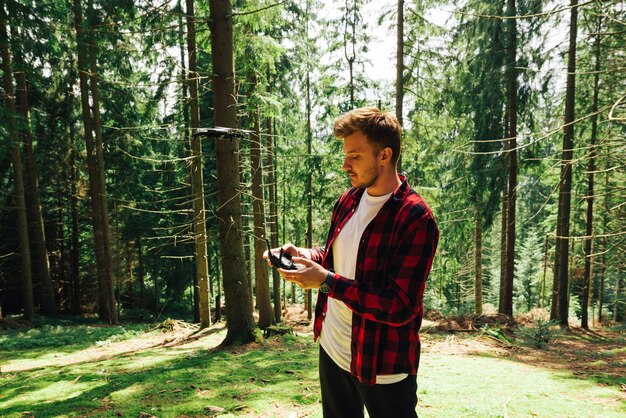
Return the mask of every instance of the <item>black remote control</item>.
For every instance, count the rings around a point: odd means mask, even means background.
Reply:
[[[270,261],[273,266],[287,270],[298,270],[296,265],[291,259],[291,255],[284,253],[282,247],[280,251],[279,256],[276,256],[271,250],[270,242],[266,239],[268,250],[268,257]]]

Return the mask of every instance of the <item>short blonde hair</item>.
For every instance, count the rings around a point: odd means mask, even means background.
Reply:
[[[355,109],[343,115],[335,122],[333,130],[334,135],[339,138],[344,138],[357,131],[361,131],[366,137],[370,143],[377,146],[381,149],[388,147],[392,149],[392,163],[397,163],[401,152],[402,127],[396,117],[392,113],[382,111],[376,107],[372,106],[370,107],[364,107]]]

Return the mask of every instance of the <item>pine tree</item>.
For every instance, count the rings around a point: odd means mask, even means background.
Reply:
[[[8,113],[9,129],[13,141],[12,154],[12,161],[14,177],[14,188],[15,204],[17,215],[17,224],[19,239],[22,276],[23,311],[25,319],[30,320],[34,317],[34,306],[32,281],[31,258],[29,243],[28,227],[23,176],[19,136],[15,119],[16,110],[10,51],[7,30],[7,18],[4,5],[0,5],[0,52],[2,59],[3,83],[5,98],[5,104]]]
[[[578,0],[570,0],[570,24],[565,107],[564,130],[562,151],[557,228],[557,242],[555,261],[555,280],[559,283],[558,302],[558,317],[562,328],[568,328],[569,297],[569,256],[570,222],[572,178],[573,147],[575,110],[576,48],[578,5]]]
[[[239,185],[239,139],[237,135],[224,134],[216,138],[216,145],[219,231],[224,289],[226,301],[227,335],[221,345],[229,345],[249,342],[255,339],[252,311],[248,296],[248,281],[246,276],[243,249],[241,211],[241,198],[238,191]],[[232,6],[229,0],[210,0],[211,40],[215,125],[231,129],[236,127],[236,105],[233,45]]]

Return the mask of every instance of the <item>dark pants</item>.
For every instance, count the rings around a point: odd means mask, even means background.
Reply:
[[[405,380],[392,384],[365,385],[360,383],[358,379],[336,365],[320,346],[319,363],[319,371],[322,396],[323,414],[324,418],[363,418],[365,405],[370,418],[418,418],[415,410],[417,403],[417,389],[416,376],[409,375]]]

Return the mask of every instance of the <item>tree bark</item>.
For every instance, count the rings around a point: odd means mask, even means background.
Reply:
[[[77,40],[77,64],[78,68],[85,141],[87,152],[87,160],[89,183],[89,190],[94,241],[94,247],[98,276],[98,307],[100,319],[106,322],[111,322],[108,299],[107,282],[107,270],[104,251],[101,208],[101,195],[99,185],[95,148],[93,134],[93,124],[89,94],[89,86],[87,66],[87,47],[83,32],[82,13],[80,0],[74,0],[74,24]]]
[[[544,308],[545,304],[546,280],[546,278],[548,259],[548,234],[544,238],[543,264],[543,270],[541,286],[538,307],[540,308]]]
[[[598,298],[599,298],[598,317],[599,324],[603,322],[603,303],[607,269],[606,260],[606,255],[608,247],[608,239],[606,236],[602,238],[603,248],[600,264],[600,286]],[[608,215],[610,210],[609,175],[608,171],[605,171],[605,179],[603,205],[602,227],[603,233],[606,233],[608,222]],[[605,163],[607,167],[610,166],[609,161],[609,149],[607,148],[606,152]]]
[[[216,138],[218,205],[217,215],[219,226],[220,242],[227,321],[227,335],[222,345],[245,343],[255,340],[255,327],[248,295],[248,282],[245,269],[245,261],[243,251],[240,186],[239,181],[239,138],[235,135],[224,135]],[[230,128],[236,128],[236,104],[233,41],[232,8],[230,0],[210,0],[210,15],[213,87],[214,97],[215,126]]]
[[[501,308],[501,313],[513,316],[513,292],[515,268],[516,208],[517,168],[517,144],[516,140],[517,134],[517,76],[516,63],[517,31],[515,15],[516,15],[516,5],[515,0],[507,0],[507,7],[507,28],[507,63],[506,67],[507,77],[507,92],[508,148],[508,166],[507,217],[506,232],[507,236],[506,255],[506,265],[503,295],[503,304]]]
[[[569,302],[568,304],[569,274],[568,270],[570,223],[572,176],[573,143],[575,108],[575,91],[576,49],[578,0],[571,0],[568,63],[568,70],[566,88],[564,128],[559,196],[557,223],[557,253],[555,264],[558,275],[559,286],[558,309],[558,318],[562,328],[569,328],[568,319]]]
[[[70,122],[71,159],[70,166],[71,188],[71,196],[70,200],[72,229],[71,238],[72,245],[71,246],[70,265],[72,289],[72,311],[75,316],[81,313],[81,297],[80,274],[80,265],[79,260],[80,252],[79,229],[78,195],[77,196],[78,173],[76,157],[77,153],[75,142],[75,131],[74,124]],[[68,104],[70,109],[73,96],[70,92],[70,100]]]
[[[93,29],[89,30],[89,40],[90,82],[92,98],[92,106],[93,124],[95,143],[95,151],[97,180],[99,184],[100,202],[100,213],[102,220],[101,224],[106,277],[105,282],[105,288],[108,305],[109,315],[109,323],[114,324],[118,323],[116,302],[115,300],[110,231],[108,211],[108,201],[106,189],[106,180],[103,145],[100,112],[100,98],[98,81],[97,54],[97,45]],[[90,0],[89,5],[89,11],[93,15],[94,11]]]
[[[186,46],[186,22],[181,14],[178,19],[179,33],[180,69],[181,89],[180,104],[182,119],[182,123],[185,128],[182,131],[182,138],[184,155],[191,156],[193,147],[191,142],[189,125],[190,127],[189,103],[188,90],[189,86],[187,66],[185,62]],[[191,279],[193,306],[193,318],[194,323],[200,323],[200,301],[197,263],[194,258],[191,263]],[[192,162],[188,162],[186,167],[189,180],[189,184],[187,187],[187,194],[194,197],[193,186],[193,166]],[[207,270],[209,285],[209,311],[210,309],[210,291],[211,287],[210,258],[209,251],[207,247]],[[189,223],[194,226],[195,213],[192,207],[192,212],[189,216]],[[183,10],[181,0],[177,0],[177,6],[181,11]],[[191,246],[191,251],[195,251],[196,244],[195,239]]]
[[[267,156],[268,178],[269,210],[270,238],[271,248],[278,248],[277,199],[276,170],[274,156],[275,149],[274,144],[274,138],[272,126],[272,121],[269,117],[267,120],[267,131],[266,140]],[[277,270],[272,268],[274,311],[274,318],[277,323],[281,322],[282,313],[281,292],[281,285],[280,276]]]
[[[0,52],[2,59],[3,80],[5,97],[5,105],[8,111],[9,131],[13,142],[12,155],[12,162],[14,174],[14,190],[18,235],[20,246],[20,252],[22,272],[22,289],[24,318],[30,321],[34,315],[34,308],[30,249],[29,242],[28,225],[24,189],[20,144],[15,118],[16,111],[11,63],[11,58],[8,40],[6,13],[3,4],[0,8]]]
[[[482,224],[481,209],[480,205],[476,208],[475,227],[475,276],[474,285],[475,311],[476,315],[482,315],[483,311],[482,273]]]
[[[273,311],[271,301],[268,268],[267,263],[263,257],[266,246],[265,206],[264,201],[263,172],[262,143],[261,145],[260,125],[258,108],[257,105],[251,113],[252,123],[252,132],[250,135],[250,148],[252,195],[253,225],[254,268],[256,283],[256,301],[259,311],[259,316],[258,325],[260,329],[265,329],[274,323]],[[256,76],[252,76],[252,90],[256,87]]]
[[[138,260],[138,277],[140,289],[140,299],[139,303],[140,315],[140,319],[144,320],[144,313],[146,305],[145,292],[145,273],[143,259],[143,251],[142,246],[141,237],[137,237],[136,241]]]
[[[199,307],[201,327],[207,327],[211,325],[210,305],[209,300],[208,277],[207,234],[205,213],[202,150],[200,137],[195,135],[199,126],[200,115],[199,110],[198,85],[199,76],[197,69],[194,0],[186,0],[187,45],[188,53],[189,100],[191,121],[192,161],[192,184],[194,207],[194,232],[196,251],[196,263],[199,292]]]
[[[356,0],[352,0],[352,9],[349,8],[349,0],[346,0],[344,33],[344,56],[348,64],[349,74],[348,86],[349,90],[350,104],[351,109],[355,108],[355,94],[354,71],[354,64],[356,60],[356,36],[357,16],[358,12]],[[350,20],[349,16],[351,12],[353,13],[352,20]],[[352,52],[348,52],[350,48]],[[349,49],[349,43],[351,44]]]
[[[600,41],[601,17],[598,17],[598,23],[596,31],[596,37],[594,45],[594,55],[595,65],[594,84],[591,121],[592,125],[590,141],[590,152],[588,166],[588,181],[587,200],[586,223],[585,254],[583,288],[581,304],[582,315],[581,320],[581,326],[584,330],[589,328],[588,321],[588,308],[590,300],[590,289],[592,281],[593,269],[593,256],[594,212],[594,178],[596,154],[596,145],[598,122],[598,104],[599,88],[600,66],[601,43]]]
[[[32,240],[34,250],[32,254],[34,267],[41,286],[40,293],[43,314],[55,314],[57,310],[50,270],[50,263],[48,255],[41,204],[39,196],[38,178],[33,145],[33,139],[31,131],[26,77],[24,71],[19,68],[25,66],[20,58],[16,58],[15,62],[16,68],[15,72],[17,107],[22,119],[22,128],[21,135],[23,140],[25,169],[24,176],[25,198],[27,205],[27,216],[30,221],[29,236]],[[13,27],[12,32],[16,38],[19,36]]]
[[[404,25],[404,0],[397,0],[397,35],[396,44],[397,48],[396,55],[396,83],[395,106],[395,111],[396,117],[401,126],[403,125],[403,110],[404,88]],[[402,172],[402,155],[400,155],[397,165],[398,172]]]
[[[508,200],[507,193],[507,186],[505,186],[502,192],[501,211],[501,223],[500,246],[500,280],[499,289],[498,312],[502,313],[505,281],[506,279],[506,268],[507,254],[506,250],[507,240],[507,213],[508,215],[507,204]]]
[[[621,285],[620,266],[618,262],[617,270],[615,292],[613,315],[613,321],[617,323],[620,319],[619,315],[620,309],[620,303],[623,303],[621,296],[622,290]]]
[[[313,248],[312,237],[312,174],[313,170],[312,157],[312,128],[311,124],[312,112],[310,73],[309,69],[307,67],[306,82],[306,90],[307,136],[307,180],[306,184],[307,206],[307,219],[306,242],[306,248]],[[307,317],[310,321],[313,315],[312,312],[312,290],[309,289],[305,291],[306,297]]]

